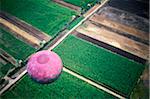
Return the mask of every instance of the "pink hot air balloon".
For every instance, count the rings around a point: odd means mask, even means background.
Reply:
[[[27,67],[27,71],[30,77],[35,81],[39,83],[46,84],[50,83],[54,81],[58,78],[61,73],[63,65],[62,64],[61,58],[55,53],[51,51],[45,50],[41,51],[40,51],[32,55],[31,56],[29,60],[28,59]]]

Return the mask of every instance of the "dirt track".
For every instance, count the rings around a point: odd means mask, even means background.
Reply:
[[[2,57],[6,59],[8,61],[14,65],[18,64],[17,63],[15,59],[10,55],[6,52],[0,48],[0,57]]]
[[[77,6],[67,3],[62,0],[52,0],[55,2],[69,8],[76,11],[80,12],[81,8]]]
[[[45,40],[46,42],[50,40],[51,38],[51,36],[50,36],[45,33],[44,33],[36,28],[21,20],[15,17],[10,15],[5,12],[0,12],[0,17],[4,19],[18,27],[22,30],[33,36],[42,41]]]
[[[18,27],[4,19],[0,18],[0,24],[1,24],[10,30],[11,30],[12,33],[18,37],[22,38],[20,39],[25,38],[23,39],[27,41],[26,42],[34,46],[34,47],[39,46],[40,48],[40,43],[41,41],[35,37],[26,32],[22,30]]]

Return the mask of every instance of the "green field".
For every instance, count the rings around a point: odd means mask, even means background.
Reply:
[[[63,72],[62,73],[59,79],[55,82],[51,84],[41,85],[43,84],[38,84],[32,81],[27,75],[24,77],[22,79],[14,88],[9,91],[7,91],[3,96],[2,94],[2,99],[13,99],[11,98],[20,99],[55,99],[90,99],[94,98],[99,99],[97,98],[104,99],[113,99],[114,97],[90,85],[67,73]]]
[[[92,44],[86,41],[80,39],[72,35],[71,35],[68,37],[60,44],[53,50],[60,55],[63,61],[65,67],[66,67],[80,74],[93,80],[98,83],[103,83],[115,89],[124,94],[129,96],[135,86],[138,79],[144,68],[144,66],[119,55],[113,53],[107,50]]]
[[[111,88],[129,97],[140,97],[137,95],[149,95],[143,91],[138,94],[130,94],[133,92],[139,91],[141,87],[136,84],[139,78],[145,67],[146,66],[134,61],[105,49],[94,44],[79,38],[72,34],[71,34],[63,40],[57,47],[52,50],[57,53],[62,59],[64,66],[65,67],[99,84],[103,84],[110,88]],[[113,96],[75,77],[63,71],[59,79],[55,82],[51,84],[38,84],[31,80],[27,74],[10,89],[0,97],[0,99],[61,99],[116,99]],[[60,5],[56,3],[51,0],[0,0],[1,10],[8,13],[13,16],[14,16],[51,36],[53,38],[57,36],[59,31],[71,21],[73,15],[77,15],[78,12],[72,10],[66,7]],[[26,60],[28,56],[36,52],[36,49],[21,40],[13,35],[4,28],[0,27],[0,49],[3,49],[5,51],[17,60]],[[64,0],[64,1],[77,6],[81,7],[84,12],[90,8],[88,4],[92,5],[101,0]],[[3,62],[0,59],[0,80],[13,66],[12,64]],[[70,30],[84,18],[81,16],[68,26],[67,29]],[[54,42],[49,42],[50,44]],[[47,47],[44,48],[47,49]]]
[[[81,7],[83,9],[88,9],[89,8],[88,5],[89,4],[93,5],[94,4],[98,1],[102,1],[100,0],[62,0],[64,1],[71,4]]]
[[[16,38],[11,34],[10,33],[6,31],[1,28],[0,29],[0,48],[2,49],[12,56],[16,59],[21,60],[25,60],[28,56],[34,52],[35,52],[35,49],[27,44]]]
[[[5,76],[10,69],[13,68],[13,65],[9,63],[7,63],[5,64],[0,61],[0,81],[2,77]]]
[[[50,0],[10,0],[0,0],[1,4],[1,10],[9,13],[14,16],[15,16],[28,23],[34,26],[44,32],[48,34],[53,37],[71,20],[72,16],[72,15],[76,15],[76,12],[71,10],[71,9],[66,8],[59,5],[55,3]]]

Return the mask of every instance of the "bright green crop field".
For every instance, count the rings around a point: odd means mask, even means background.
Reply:
[[[80,39],[72,35],[71,35],[68,37],[60,44],[53,50],[60,55],[63,61],[65,67],[66,67],[80,74],[93,80],[98,83],[102,83],[124,94],[129,96],[131,93],[136,84],[137,81],[144,68],[144,66],[128,59],[126,58],[111,52],[107,50],[90,43],[86,41]]]
[[[63,40],[57,47],[52,50],[57,53],[61,58],[65,67],[72,71],[73,71],[99,84],[103,84],[112,89],[128,97],[130,96],[134,89],[138,80],[144,69],[146,66],[136,62],[105,49],[94,44],[79,38],[72,34],[71,34]],[[74,76],[63,71],[61,75],[58,80],[53,83],[49,84],[40,84],[33,82],[27,74],[23,77],[11,88],[0,97],[0,99],[61,99],[116,99],[113,96],[91,85],[86,82],[81,80]],[[10,14],[40,30],[46,33],[52,37],[56,37],[61,29],[67,25],[69,30],[71,29],[78,23],[84,18],[80,17],[73,22],[68,26],[68,23],[72,20],[72,16],[77,14],[78,12],[72,10],[66,7],[60,5],[56,3],[51,0],[0,0],[1,10]],[[14,36],[11,33],[0,27],[0,48],[5,51],[16,59],[19,60],[26,60],[32,53],[36,52],[36,49]],[[83,11],[89,10],[88,4],[92,5],[101,0],[64,0],[64,1],[77,6],[81,7]],[[0,80],[7,72],[7,71],[13,67],[13,65],[9,63],[4,64],[4,62],[0,61]]]
[[[98,1],[102,1],[100,0],[62,0],[64,1],[71,4],[78,6],[85,9],[89,8],[88,5],[89,4],[93,5],[94,4]]]
[[[105,93],[105,92],[98,89],[90,85],[67,73],[63,72],[62,73],[60,77],[55,83],[44,85],[33,82],[27,75],[21,79],[15,87],[9,91],[7,91],[3,96],[2,94],[2,99],[13,99],[11,98],[20,99],[55,99],[94,99],[92,98],[96,99],[100,98],[101,99],[114,99],[114,97],[109,94]]]
[[[71,20],[72,16],[78,14],[74,11],[72,11],[72,10],[59,5],[53,2],[51,1],[53,0],[0,0],[1,4],[1,10],[9,13],[14,16],[15,16],[24,21],[28,23],[37,28],[53,37]]]
[[[28,56],[36,51],[34,48],[29,45],[18,39],[8,32],[1,28],[0,29],[0,48],[2,49],[12,56],[16,59],[23,60],[25,60]]]

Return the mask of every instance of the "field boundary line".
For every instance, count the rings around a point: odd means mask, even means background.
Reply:
[[[106,0],[94,10],[89,14],[75,26],[63,36],[53,45],[51,47],[50,46],[48,50],[52,50],[53,49],[59,44],[70,34],[78,27],[91,16],[98,10],[106,3],[110,0]]]
[[[11,30],[9,31],[15,32],[12,34],[17,35],[19,35],[21,39],[21,36],[24,40],[25,38],[29,43],[30,41],[29,45],[31,42],[31,45],[35,45],[40,46],[40,43],[41,41],[35,37],[29,34],[25,31],[21,29],[13,24],[2,18],[0,18],[0,24],[5,25],[3,26],[7,28]],[[18,36],[18,38],[19,38],[19,37]],[[25,40],[25,42],[26,42],[26,41]]]
[[[104,4],[108,2],[110,0],[106,0],[100,5],[99,6],[97,9],[93,10],[93,12],[92,12],[88,15],[75,26],[63,36],[53,45],[51,47],[50,46],[48,50],[52,50],[53,49],[59,44],[72,32],[85,21],[91,16],[98,10],[100,9],[98,8],[101,8]],[[27,70],[26,70],[22,72],[19,76],[14,79],[10,81],[10,83],[5,86],[1,91],[0,89],[0,95],[8,89],[13,85],[20,79],[22,78],[20,77],[23,77],[27,72]]]
[[[97,87],[97,88],[106,92],[121,99],[126,99],[126,98],[110,90],[109,89],[102,86],[94,82],[87,78],[85,78],[85,77],[78,74],[64,67],[63,66],[63,71],[68,73],[73,76],[74,76],[83,81],[93,86]]]

